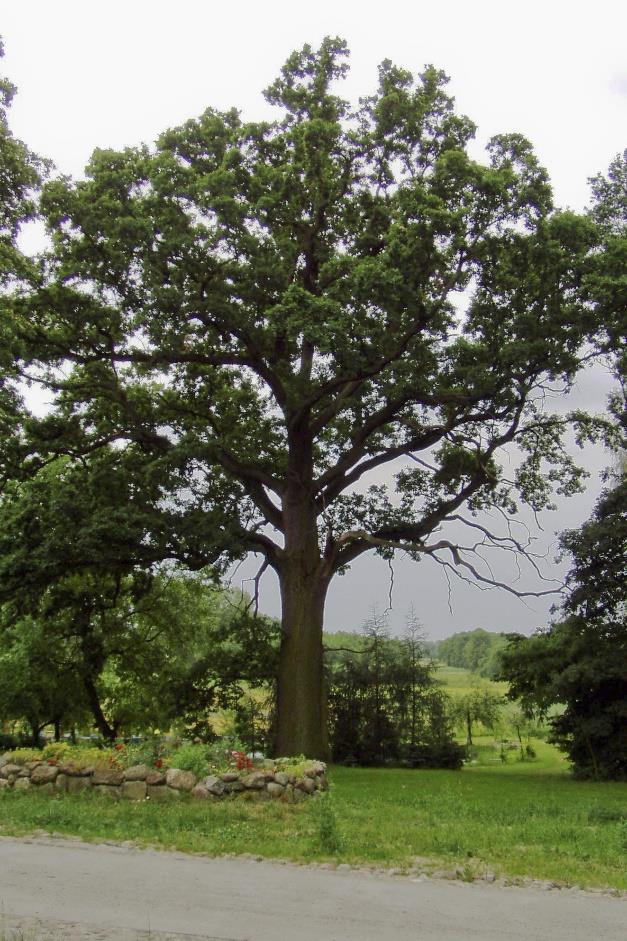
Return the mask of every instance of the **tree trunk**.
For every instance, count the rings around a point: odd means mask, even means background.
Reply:
[[[116,729],[109,724],[102,710],[95,684],[89,676],[84,676],[83,681],[96,727],[105,740],[111,742],[115,741],[116,735]]]
[[[320,555],[315,510],[303,499],[302,491],[286,498],[283,507],[285,526],[285,554],[279,573],[282,605],[282,628],[277,697],[277,729],[275,752],[277,756],[305,755],[310,758],[325,760],[329,755],[326,698],[323,671],[323,650],[322,639],[324,606],[330,576],[325,572]]]
[[[282,631],[279,666],[277,701],[277,733],[275,750],[278,757],[303,754],[310,758],[326,760],[329,755],[326,700],[323,673],[323,653],[322,638],[324,606],[327,587],[326,580],[314,578],[299,578],[293,573],[281,576],[282,616]]]

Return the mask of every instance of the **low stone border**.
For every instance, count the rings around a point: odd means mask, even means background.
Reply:
[[[0,789],[33,790],[40,794],[77,793],[89,790],[113,800],[171,800],[188,794],[195,798],[218,800],[226,798],[238,798],[248,800],[264,800],[275,799],[294,804],[319,791],[327,789],[326,766],[323,762],[312,761],[298,776],[271,762],[266,762],[266,766],[249,771],[231,771],[209,775],[198,780],[192,772],[173,768],[161,770],[142,764],[122,770],[90,767],[81,768],[68,764],[33,761],[22,764],[11,763],[11,752],[0,757]]]

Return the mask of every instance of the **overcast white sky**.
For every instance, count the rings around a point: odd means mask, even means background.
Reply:
[[[152,140],[164,129],[200,113],[206,106],[239,108],[248,119],[269,114],[260,91],[272,81],[289,52],[307,42],[315,45],[327,34],[345,37],[352,51],[352,72],[342,94],[354,100],[374,89],[377,64],[385,57],[416,72],[429,62],[447,71],[459,108],[479,125],[479,145],[496,132],[519,131],[530,138],[551,175],[558,204],[581,210],[588,199],[587,177],[606,169],[612,158],[627,145],[627,4],[618,0],[519,2],[504,0],[442,0],[437,4],[340,0],[301,4],[276,0],[225,4],[199,0],[110,0],[105,4],[73,0],[25,0],[10,4],[4,1],[0,23],[6,54],[0,70],[19,87],[10,119],[13,132],[41,154],[53,159],[59,171],[79,176],[94,147],[122,147]],[[546,622],[550,602],[532,601],[527,608],[506,594],[453,586],[451,615],[446,582],[432,563],[398,562],[391,625],[398,629],[411,602],[432,638],[475,627],[528,631]],[[349,575],[335,581],[327,607],[328,628],[357,628],[374,604],[387,607],[388,566],[373,557],[361,557]],[[609,461],[606,454],[592,452],[584,457],[593,474],[589,491],[542,518],[545,546],[555,545],[554,531],[580,523],[589,513],[599,488],[598,471]],[[580,382],[576,400],[594,410],[602,409],[608,382],[598,371]],[[276,590],[269,580],[261,601],[268,613],[278,613]]]

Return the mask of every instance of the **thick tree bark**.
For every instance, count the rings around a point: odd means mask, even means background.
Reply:
[[[329,580],[320,555],[315,512],[307,502],[297,496],[284,502],[285,538],[285,556],[279,572],[282,604],[282,628],[277,697],[277,731],[275,750],[277,756],[305,755],[310,758],[327,759],[329,753],[325,688],[323,674],[323,649],[322,638],[324,607]]]
[[[40,747],[40,735],[42,730],[44,726],[33,720],[28,720],[31,727],[31,738],[32,746],[36,748]]]
[[[105,740],[111,742],[115,741],[117,730],[109,724],[103,712],[99,699],[97,690],[95,685],[90,676],[83,676],[83,682],[96,727]]]
[[[307,579],[292,574],[281,577],[282,613],[282,633],[279,665],[277,734],[275,751],[278,756],[305,755],[312,758],[327,759],[329,752],[326,701],[323,673],[323,652],[322,637],[324,605],[327,585],[324,580],[312,578]]]

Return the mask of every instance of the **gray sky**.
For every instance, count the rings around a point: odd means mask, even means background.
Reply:
[[[59,171],[79,176],[94,147],[122,147],[152,140],[164,129],[196,115],[207,107],[237,107],[250,119],[269,114],[260,90],[272,81],[289,52],[307,42],[316,45],[325,34],[346,37],[352,52],[352,71],[342,93],[353,100],[375,88],[376,65],[385,57],[416,72],[429,62],[446,71],[459,107],[479,125],[477,153],[491,134],[517,130],[530,138],[551,175],[558,204],[581,210],[588,198],[587,177],[606,169],[612,158],[626,146],[627,108],[627,5],[617,0],[548,0],[519,3],[502,0],[440,0],[440,4],[339,0],[302,4],[280,0],[220,4],[199,0],[111,0],[105,5],[80,0],[23,0],[9,5],[5,0],[0,27],[6,54],[0,70],[19,87],[10,118],[12,130],[38,152],[53,159]],[[550,601],[529,601],[527,606],[500,591],[483,592],[452,584],[450,613],[447,581],[433,563],[398,560],[391,625],[398,629],[411,602],[432,638],[473,627],[527,631],[546,623]],[[330,629],[357,628],[376,602],[381,610],[387,606],[389,575],[386,563],[366,555],[330,589],[326,623]],[[597,473],[609,462],[606,453],[589,451],[582,458],[592,475],[587,493],[563,503],[555,514],[544,514],[538,548],[553,559],[556,531],[579,524],[589,513],[600,487]],[[594,410],[602,409],[610,380],[600,369],[583,376],[575,392],[576,403]],[[262,595],[262,608],[278,614],[276,587],[269,576]],[[502,578],[515,574],[506,567],[497,569]]]

